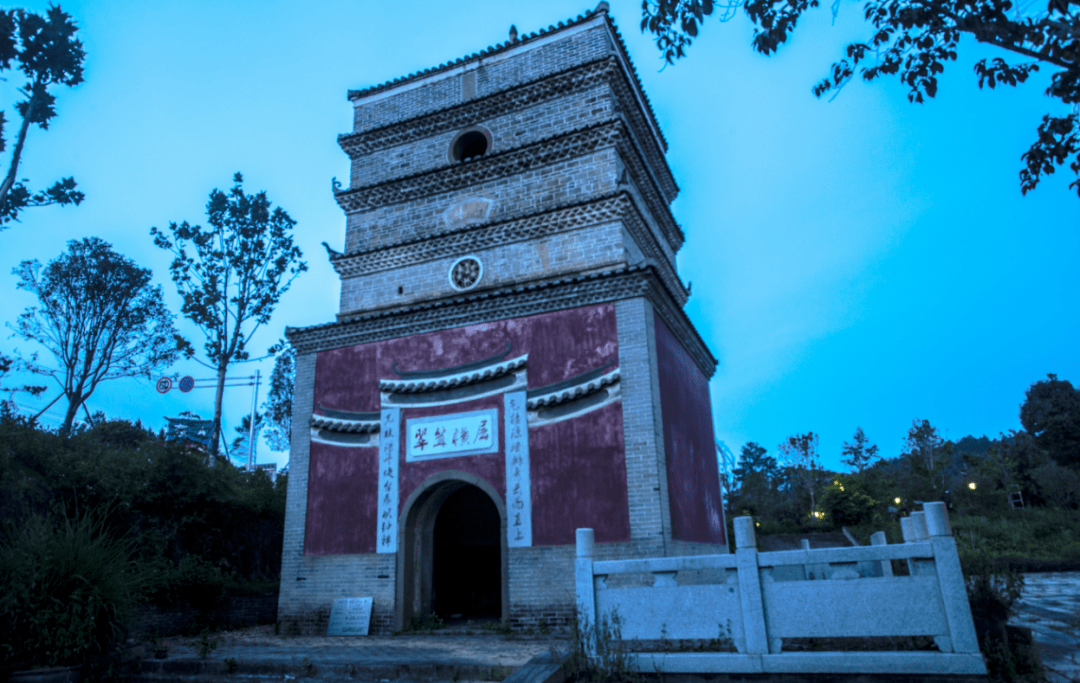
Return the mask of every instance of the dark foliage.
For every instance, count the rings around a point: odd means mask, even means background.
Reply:
[[[1047,379],[1034,383],[1028,390],[1020,410],[1020,421],[1026,432],[1033,436],[1037,444],[1061,465],[1080,467],[1080,393],[1068,380],[1058,380],[1056,375],[1050,374]]]
[[[128,377],[150,377],[153,371],[170,365],[183,355],[190,355],[190,345],[173,329],[173,317],[164,303],[160,286],[151,285],[151,272],[114,251],[110,245],[99,238],[90,237],[69,242],[67,251],[43,267],[37,260],[25,260],[12,272],[19,277],[18,287],[35,294],[40,305],[26,309],[13,328],[20,337],[40,344],[54,356],[56,364],[54,368],[32,361],[26,364],[31,371],[54,380],[68,403],[61,431],[68,434],[78,410],[103,381]]]
[[[980,60],[974,67],[979,86],[1019,85],[1042,67],[1054,69],[1047,95],[1074,110],[1063,116],[1046,115],[1037,130],[1037,139],[1023,155],[1024,168],[1019,172],[1023,194],[1035,188],[1040,180],[1066,164],[1079,178],[1069,185],[1080,195],[1080,117],[1075,106],[1080,102],[1080,0],[1046,0],[1046,11],[1026,16],[1013,0],[869,0],[864,6],[864,16],[871,30],[868,40],[847,45],[842,59],[832,65],[831,73],[812,89],[816,97],[841,88],[859,73],[866,82],[884,76],[897,76],[909,88],[908,101],[921,103],[937,94],[938,78],[949,61],[955,61],[962,35],[1007,51],[1026,61],[1011,63],[1000,57]],[[805,11],[820,7],[820,0],[730,0],[722,4],[706,0],[643,0],[642,30],[654,34],[657,46],[669,64],[684,56],[705,18],[718,9],[721,21],[730,18],[740,4],[755,25],[752,43],[755,50],[769,56],[788,40]],[[834,0],[833,13],[839,10],[839,0]]]
[[[24,209],[36,206],[78,204],[85,198],[72,177],[64,178],[44,190],[32,191],[17,176],[29,129],[33,124],[47,131],[50,122],[56,115],[56,97],[48,90],[55,85],[74,87],[83,81],[83,62],[85,55],[81,41],[75,37],[77,26],[59,6],[51,6],[43,16],[20,9],[0,11],[0,72],[11,70],[13,61],[26,80],[18,91],[23,98],[14,105],[21,119],[6,175],[0,183],[0,231],[19,216]],[[6,149],[6,140],[3,134],[6,121],[4,113],[0,111],[0,153]]]
[[[275,485],[264,472],[244,472],[197,449],[173,443],[163,443],[137,423],[106,421],[66,439],[9,415],[0,416],[0,514],[6,529],[15,529],[34,518],[75,518],[79,511],[108,510],[107,530],[116,537],[133,539],[135,559],[146,580],[144,595],[160,604],[188,603],[197,606],[211,606],[229,587],[255,583],[276,583],[280,572],[286,477],[279,477]]]

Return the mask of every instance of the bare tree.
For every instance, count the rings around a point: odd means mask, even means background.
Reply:
[[[41,305],[26,309],[12,328],[19,337],[40,344],[55,357],[58,367],[48,367],[31,360],[27,363],[32,372],[52,378],[62,391],[44,410],[64,396],[69,401],[61,431],[69,434],[77,411],[103,381],[128,377],[150,377],[152,372],[175,362],[181,354],[191,355],[190,345],[177,334],[173,326],[173,317],[163,303],[161,287],[150,285],[151,273],[114,251],[109,244],[98,238],[92,237],[69,242],[67,251],[43,268],[37,260],[24,260],[13,272],[19,279],[17,286],[35,294]]]

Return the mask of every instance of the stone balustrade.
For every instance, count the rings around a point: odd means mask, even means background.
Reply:
[[[944,503],[925,503],[924,510],[901,520],[904,543],[888,545],[882,533],[875,534],[871,546],[757,552],[753,518],[735,518],[735,554],[604,561],[595,561],[592,529],[577,529],[576,592],[580,623],[595,626],[617,616],[623,641],[732,639],[737,652],[628,652],[629,667],[634,671],[676,673],[745,673],[986,674],[979,650],[956,547]],[[872,636],[929,636],[939,651],[837,651],[783,652],[785,638],[850,638]],[[906,561],[908,576],[893,576],[891,561]],[[595,652],[595,641],[586,643],[587,652]]]

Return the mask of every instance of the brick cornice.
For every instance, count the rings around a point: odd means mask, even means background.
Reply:
[[[335,199],[347,214],[410,201],[434,194],[456,190],[495,180],[591,152],[596,149],[614,145],[617,138],[625,132],[620,120],[613,119],[566,133],[553,136],[522,147],[497,153],[399,178],[350,189],[335,193]]]
[[[382,149],[415,141],[441,133],[484,122],[509,112],[521,109],[568,94],[582,91],[599,84],[607,84],[613,89],[620,102],[627,103],[622,110],[650,168],[654,169],[657,183],[669,203],[677,197],[679,189],[661,148],[651,132],[645,115],[635,101],[633,85],[615,57],[611,56],[575,67],[483,98],[363,132],[338,135],[338,144],[354,160]]]
[[[331,263],[341,278],[357,277],[381,271],[453,256],[469,251],[481,250],[534,239],[617,220],[626,228],[646,257],[657,264],[660,277],[672,292],[679,306],[685,304],[687,296],[675,270],[658,243],[655,235],[649,228],[631,195],[625,191],[552,210],[513,217],[499,221],[470,226],[366,250],[360,250],[332,257]]]
[[[552,137],[515,149],[405,177],[350,189],[335,194],[336,201],[347,214],[416,200],[434,194],[457,190],[549,165],[608,147],[616,147],[633,175],[635,183],[647,203],[649,211],[676,252],[682,246],[684,236],[640,154],[639,147],[633,143],[626,122],[620,117]]]
[[[451,297],[404,307],[374,311],[350,316],[344,314],[339,322],[305,328],[287,328],[286,335],[299,354],[402,337],[454,327],[538,314],[610,301],[639,297],[647,297],[708,378],[715,372],[716,361],[682,310],[675,305],[652,265],[591,273],[569,278],[552,279],[499,289],[478,292],[467,296]]]

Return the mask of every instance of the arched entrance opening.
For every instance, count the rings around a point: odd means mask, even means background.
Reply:
[[[500,522],[498,509],[489,497],[476,486],[467,485],[451,494],[442,504],[436,516],[433,535],[432,611],[444,620],[494,618],[501,618]]]
[[[459,472],[443,472],[426,481],[406,502],[399,546],[397,609],[398,628],[404,628],[435,615],[447,622],[486,619],[506,619],[508,615],[508,568],[505,532],[506,516],[502,500],[487,482],[470,474]]]

